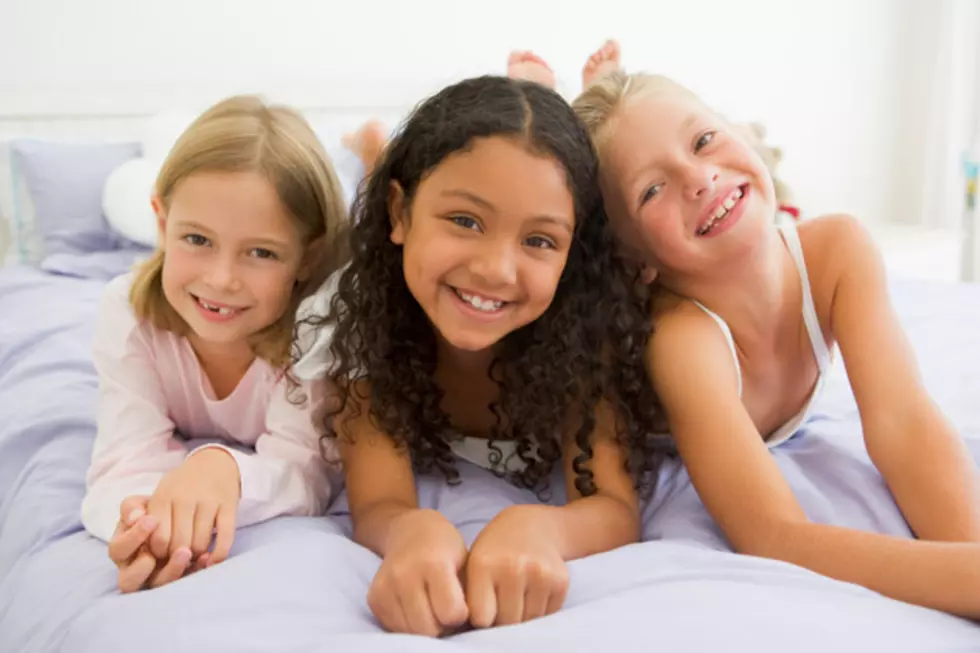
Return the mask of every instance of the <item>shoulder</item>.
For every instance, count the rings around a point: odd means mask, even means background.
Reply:
[[[654,316],[654,328],[646,350],[647,366],[658,395],[666,402],[686,386],[695,387],[699,378],[729,386],[737,393],[738,374],[728,340],[716,320],[692,301],[679,299],[666,306],[661,303]]]
[[[130,299],[130,293],[134,276],[131,272],[110,280],[104,288],[100,299],[94,334],[94,347],[96,355],[102,354],[121,358],[137,343],[146,346],[153,340],[154,327],[138,319],[133,309]]]
[[[301,302],[296,314],[296,338],[295,342],[299,357],[293,364],[292,373],[298,378],[309,381],[324,376],[329,368],[330,347],[335,327],[332,321],[328,321],[332,301],[336,295],[340,278],[346,268],[341,268],[330,276],[320,287]]]
[[[97,331],[103,331],[107,330],[119,335],[129,332],[138,327],[139,321],[134,312],[130,298],[130,292],[134,277],[131,272],[114,278],[106,284],[100,297],[97,326]]]
[[[884,284],[886,275],[884,262],[871,231],[858,217],[845,214],[832,214],[804,221],[797,227],[813,291],[818,300],[818,309],[821,313],[832,312],[842,285],[854,281],[863,285],[869,283]]]
[[[801,222],[797,227],[804,253],[808,260],[808,269],[810,258],[824,263],[825,267],[837,272],[842,271],[854,262],[869,258],[878,258],[878,251],[871,233],[863,222],[855,216],[846,214],[829,214]]]

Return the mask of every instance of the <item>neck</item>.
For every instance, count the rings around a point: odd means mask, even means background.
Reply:
[[[194,334],[190,334],[188,339],[195,353],[205,368],[217,366],[230,368],[235,367],[247,367],[255,359],[255,354],[248,342],[244,341],[229,343],[214,343],[205,341],[199,338]]]
[[[492,348],[476,351],[464,350],[454,347],[440,337],[437,352],[438,367],[452,375],[467,376],[477,375],[486,376],[494,357],[494,352]]]
[[[797,298],[800,290],[795,280],[798,275],[793,261],[777,229],[769,229],[763,243],[747,256],[724,268],[713,270],[712,276],[677,285],[677,294],[698,301],[724,319],[740,347],[749,347],[761,343],[773,344],[777,335],[782,332],[787,318],[796,317],[799,310]]]

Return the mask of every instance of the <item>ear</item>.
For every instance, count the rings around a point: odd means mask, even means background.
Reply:
[[[158,245],[161,249],[165,243],[166,221],[166,211],[162,200],[158,195],[154,194],[151,197],[151,205],[157,217],[157,223],[159,236],[158,239]]]
[[[641,279],[644,283],[648,285],[653,283],[657,279],[658,275],[658,271],[650,266],[648,265],[642,265],[640,275]]]
[[[390,238],[391,242],[397,245],[403,245],[405,237],[407,215],[405,215],[405,195],[401,186],[396,181],[392,181],[389,188],[388,201],[388,208],[389,218],[391,222],[391,231]]]

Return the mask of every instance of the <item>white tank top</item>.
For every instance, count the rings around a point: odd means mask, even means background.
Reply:
[[[803,298],[802,307],[804,321],[818,368],[818,377],[814,389],[799,412],[770,435],[766,440],[767,447],[772,448],[788,440],[800,427],[805,421],[822,391],[833,364],[833,356],[826,344],[819,322],[812,294],[800,239],[794,222],[786,222],[779,227],[789,252],[797,268],[801,281]],[[698,306],[716,321],[721,329],[731,351],[738,376],[738,393],[742,396],[742,380],[740,364],[731,330],[723,319],[700,303],[695,301]]]

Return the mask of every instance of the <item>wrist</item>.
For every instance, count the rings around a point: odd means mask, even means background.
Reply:
[[[238,490],[239,498],[241,495],[241,471],[239,462],[233,451],[224,447],[215,445],[208,445],[199,448],[189,454],[186,460],[189,461],[193,458],[196,462],[212,466],[219,466],[221,470],[226,470],[229,477],[234,478]]]

